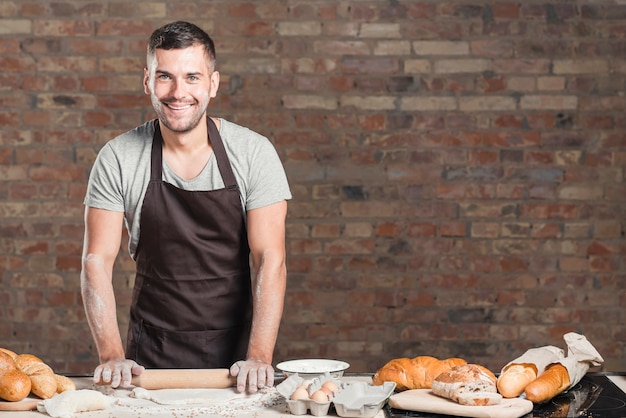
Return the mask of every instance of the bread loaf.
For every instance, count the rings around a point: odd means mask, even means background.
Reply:
[[[2,349],[0,352],[0,399],[7,401],[20,401],[30,394],[31,386],[31,382],[28,376],[16,368],[17,366],[11,355],[7,353],[11,351]]]
[[[458,403],[462,405],[473,406],[484,406],[497,405],[502,402],[502,395],[498,393],[492,392],[486,392],[472,392],[462,393],[457,395],[458,399]]]
[[[24,373],[16,368],[11,370],[7,370],[0,372],[0,398],[6,401],[16,402],[22,400],[28,396],[31,390],[31,379]]]
[[[551,399],[565,390],[570,386],[570,379],[568,371],[561,363],[554,363],[546,368],[544,372],[532,382],[526,386],[524,391],[526,398],[534,403],[543,403]]]
[[[432,387],[433,380],[442,373],[449,370],[453,367],[458,365],[467,364],[465,360],[458,358],[451,358],[440,360],[434,357],[428,356],[418,356],[414,358],[401,358],[393,359],[387,363],[373,375],[373,385],[382,385],[385,381],[396,382],[396,391],[401,391],[413,389],[427,389]]]
[[[519,364],[511,364],[505,368],[503,370],[497,380],[497,389],[502,396],[506,398],[512,398],[517,397],[522,394],[527,385],[537,378],[537,368],[535,364],[529,363],[523,363]]]
[[[14,359],[18,369],[25,373],[31,379],[31,392],[42,399],[49,399],[57,393],[57,382],[53,370],[39,358],[31,354],[20,354]]]
[[[56,374],[55,373],[55,378],[57,383],[57,387],[56,392],[58,393],[62,393],[69,390],[76,390],[76,386],[74,382],[70,379],[68,377]]]
[[[8,354],[6,352],[0,351],[0,372],[11,370],[13,370],[17,368],[16,364],[12,357]]]
[[[0,347],[0,352],[3,352],[7,354],[8,354],[14,361],[17,356],[18,355],[14,352],[8,349]]]
[[[497,394],[496,381],[495,375],[489,369],[477,364],[464,364],[453,367],[449,370],[442,373],[433,380],[432,385],[432,392],[436,395],[449,399],[461,404],[468,405],[491,405],[500,403],[502,397]]]

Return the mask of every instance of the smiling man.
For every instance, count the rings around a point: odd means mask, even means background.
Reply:
[[[94,372],[94,381],[107,383],[114,387],[130,385],[132,377],[147,368],[228,368],[237,379],[237,390],[255,392],[260,388],[273,385],[274,371],[271,364],[282,312],[286,283],[285,250],[285,222],[290,191],[283,167],[269,139],[224,119],[209,117],[206,110],[220,87],[214,43],[202,29],[188,22],[174,22],[156,30],[149,40],[143,90],[150,96],[157,118],[111,140],[100,151],[91,173],[85,200],[85,231],[81,283],[85,312],[98,350],[99,362]],[[124,349],[117,319],[112,277],[125,223],[129,233],[128,253],[137,263],[126,348]]]

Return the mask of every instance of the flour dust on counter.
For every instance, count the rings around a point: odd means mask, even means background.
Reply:
[[[142,416],[158,416],[168,412],[178,416],[190,416],[201,417],[205,416],[240,417],[246,414],[257,414],[267,411],[272,411],[284,413],[288,410],[286,404],[275,388],[265,388],[254,394],[238,393],[233,388],[225,389],[171,389],[149,390],[141,388],[135,388],[129,393],[115,392],[116,398],[113,409],[120,411],[131,411]]]

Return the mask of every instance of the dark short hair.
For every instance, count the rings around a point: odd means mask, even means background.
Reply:
[[[209,60],[213,63],[214,69],[216,65],[216,54],[214,42],[207,33],[195,24],[183,21],[176,21],[165,25],[155,30],[150,37],[147,51],[148,57],[153,56],[158,48],[167,50],[176,49],[182,49],[196,45],[202,45]]]

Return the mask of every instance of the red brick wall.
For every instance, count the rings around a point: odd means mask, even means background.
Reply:
[[[173,19],[193,20],[215,37],[223,85],[211,111],[267,135],[275,142],[288,172],[295,199],[290,203],[287,238],[289,278],[287,302],[275,360],[321,356],[348,360],[352,371],[372,371],[392,357],[418,355],[459,356],[495,369],[531,347],[550,344],[563,347],[562,334],[573,330],[584,334],[596,345],[610,370],[626,370],[625,162],[626,4],[612,1],[367,1],[126,1],[0,1],[0,345],[38,354],[62,372],[91,372],[97,362],[81,304],[79,286],[83,201],[87,175],[97,151],[108,139],[153,117],[141,84],[146,39],[154,28]],[[133,267],[123,244],[114,280],[118,290],[119,318],[125,333]]]

